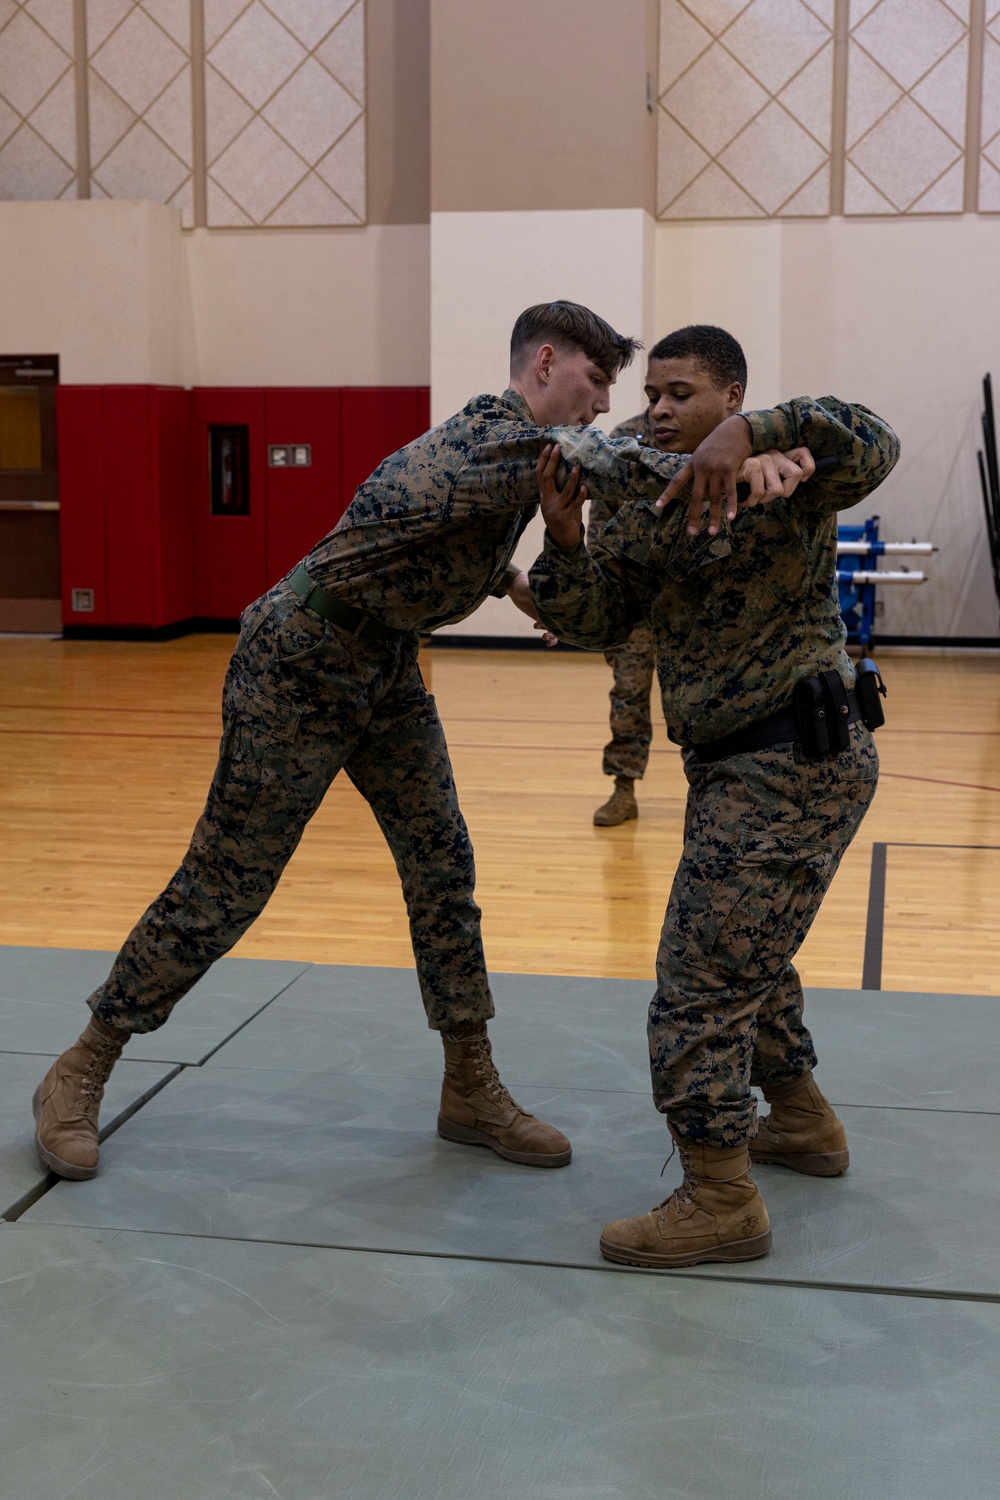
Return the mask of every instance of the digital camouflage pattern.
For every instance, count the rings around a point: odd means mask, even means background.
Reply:
[[[246,610],[224,689],[221,753],[206,805],[180,869],[130,934],[107,980],[89,1000],[104,1021],[139,1033],[163,1025],[176,1001],[237,941],[263,908],[335,774],[343,768],[371,805],[392,851],[403,884],[417,969],[430,1026],[441,1030],[493,1015],[474,896],[474,857],[458,803],[443,731],[416,664],[419,630],[465,616],[491,592],[503,594],[515,572],[509,562],[520,533],[537,508],[536,460],[546,442],[556,439],[595,485],[640,498],[660,493],[675,466],[631,440],[614,445],[592,428],[540,428],[519,395],[477,397],[464,411],[385,461],[359,490],[342,520],[304,561],[317,583],[404,633],[395,641],[361,643],[302,604],[284,580]]]
[[[828,760],[805,761],[798,746],[783,745],[703,765],[691,751],[683,756],[689,787],[683,853],[674,878],[657,955],[657,992],[649,1008],[648,1033],[654,1100],[677,1133],[691,1140],[732,1147],[754,1138],[757,1108],[749,1087],[799,1077],[817,1064],[812,1041],[803,1021],[803,991],[792,960],[873,797],[879,762],[870,732],[856,722],[849,750]]]
[[[624,644],[605,652],[605,658],[612,670],[613,680],[609,695],[611,739],[604,748],[602,768],[605,775],[640,780],[646,769],[652,736],[651,693],[655,667],[655,649],[652,631],[648,625],[641,624],[635,627]]]
[[[602,770],[605,775],[642,779],[646,768],[652,736],[650,699],[655,665],[655,649],[650,626],[642,624],[636,626],[626,642],[605,652],[605,658],[614,673],[609,696],[611,739],[604,749]],[[591,501],[586,533],[586,545],[591,552],[601,531],[623,502],[620,497],[604,495]],[[646,408],[644,412],[616,426],[611,433],[612,439],[633,437],[646,446],[654,446]]]
[[[173,1006],[222,954],[230,949],[263,909],[333,778],[342,768],[371,806],[392,852],[403,887],[422,994],[430,1026],[439,1030],[494,1014],[481,944],[472,847],[458,801],[443,731],[416,664],[418,636],[408,633],[392,643],[355,642],[347,633],[304,608],[284,581],[244,612],[239,640],[228,670],[223,697],[223,732],[219,760],[205,807],[179,870],[128,937],[105,984],[90,999],[91,1008],[108,1023],[141,1033],[163,1025]]]
[[[591,499],[586,532],[586,545],[590,550],[603,528],[624,502],[624,496],[611,494],[598,494]],[[653,435],[648,420],[648,408],[644,412],[617,425],[610,434],[612,440],[632,438],[644,446],[654,447]]]
[[[535,465],[545,442],[560,442],[565,463],[580,465],[592,494],[655,500],[680,465],[676,456],[663,455],[628,438],[613,443],[594,427],[545,428],[535,423],[523,398],[509,390],[501,396],[483,395],[472,400],[462,411],[385,460],[361,486],[340,522],[303,561],[313,579],[340,599],[397,629],[429,630],[469,615],[489,593],[504,594],[515,572],[509,564],[520,535],[538,507]]]
[[[684,498],[659,515],[648,498],[622,506],[601,531],[591,556],[584,546],[564,553],[547,538],[544,551],[530,570],[531,588],[544,623],[563,640],[592,649],[606,649],[624,642],[640,620],[652,624],[664,713],[672,737],[684,747],[720,738],[786,703],[797,679],[823,670],[838,669],[848,687],[855,682],[836,590],[836,511],[858,503],[886,478],[898,458],[899,441],[888,426],[867,409],[829,398],[798,398],[769,412],[748,413],[756,452],[806,445],[816,458],[836,456],[839,468],[802,485],[791,498],[740,510],[732,524],[724,520],[718,535],[687,536]],[[665,460],[682,461],[677,455],[660,455]]]
[[[807,445],[816,457],[836,455],[841,461],[834,473],[801,485],[792,498],[743,510],[716,535],[688,538],[683,500],[660,519],[647,501],[621,506],[594,541],[592,559],[583,547],[563,553],[550,542],[530,572],[533,593],[545,622],[563,638],[593,648],[622,641],[641,619],[652,627],[664,710],[672,737],[687,747],[725,736],[788,703],[795,680],[818,671],[836,668],[849,687],[855,682],[836,592],[836,510],[858,503],[886,477],[898,458],[899,442],[886,424],[867,410],[835,400],[799,398],[772,412],[749,414],[756,451]],[[689,784],[683,853],[673,883],[657,956],[657,990],[649,1010],[648,1032],[654,1100],[677,1134],[694,1141],[733,1147],[753,1138],[757,1122],[751,1085],[798,1078],[816,1064],[814,1049],[803,1021],[801,985],[792,961],[875,791],[879,760],[869,732],[855,723],[849,750],[828,760],[808,762],[797,745],[787,744],[703,764],[689,748],[683,759]]]

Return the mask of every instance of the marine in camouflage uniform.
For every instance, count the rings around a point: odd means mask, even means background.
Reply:
[[[798,398],[769,412],[747,413],[755,452],[808,446],[814,457],[835,456],[838,467],[801,485],[791,497],[741,511],[716,534],[687,535],[687,505],[681,501],[659,514],[650,500],[622,505],[589,550],[560,550],[549,537],[529,574],[541,619],[562,639],[593,649],[614,647],[645,620],[653,630],[664,712],[671,738],[682,746],[689,789],[684,846],[669,900],[657,956],[657,990],[649,1011],[648,1031],[654,1099],[679,1144],[726,1153],[745,1151],[757,1128],[753,1083],[775,1099],[808,1076],[817,1059],[802,1014],[802,990],[792,959],[875,792],[879,762],[871,736],[860,722],[852,724],[850,749],[827,760],[807,760],[796,742],[703,762],[696,751],[787,705],[798,679],[834,668],[849,689],[855,682],[836,590],[836,511],[857,504],[886,477],[898,457],[898,441],[889,427],[867,409],[828,398]],[[675,1263],[653,1255],[638,1264]],[[713,1253],[693,1258],[744,1258]]]
[[[650,703],[655,664],[654,642],[651,627],[644,622],[638,624],[624,643],[605,651],[605,658],[612,670],[613,680],[610,696],[610,717],[611,739],[603,752],[603,774],[630,782],[643,778],[647,764],[652,734]],[[603,494],[592,497],[586,535],[587,548],[592,550],[602,530],[622,503],[621,497]],[[634,438],[643,444],[654,446],[646,412],[614,427],[612,438]],[[596,822],[605,809],[599,809],[595,817]]]
[[[442,725],[417,668],[418,633],[467,616],[490,594],[504,595],[519,571],[510,564],[518,540],[538,506],[535,464],[545,443],[555,440],[598,490],[652,501],[681,463],[630,440],[612,443],[593,427],[550,428],[536,424],[523,397],[510,389],[502,396],[485,395],[384,462],[360,488],[340,523],[304,560],[309,581],[374,624],[356,635],[318,614],[293,588],[294,571],[246,610],[224,686],[221,752],[205,808],[179,869],[127,938],[106,980],[88,1000],[99,1030],[85,1056],[64,1053],[36,1092],[37,1145],[43,1162],[66,1176],[88,1177],[96,1170],[96,1116],[60,1078],[105,1079],[128,1033],[150,1031],[165,1023],[173,1007],[259,916],[333,778],[343,768],[371,806],[392,851],[406,901],[417,972],[429,1025],[448,1036],[483,1025],[494,1013],[481,941],[472,848],[459,806]],[[68,1138],[77,1126],[82,1166],[46,1146],[46,1130]],[[487,1091],[500,1086],[487,1056],[471,1060]]]
[[[402,880],[422,995],[431,1027],[440,1029],[493,1016],[475,899],[473,853],[458,803],[442,725],[417,668],[418,634],[469,615],[489,594],[503,595],[518,571],[509,560],[538,504],[535,464],[545,442],[555,440],[595,485],[636,499],[657,497],[681,462],[629,441],[613,444],[593,428],[540,428],[520,396],[509,390],[503,397],[484,396],[385,461],[360,488],[339,525],[304,560],[309,577],[322,589],[397,633],[389,641],[355,639],[304,605],[286,578],[245,611],[223,692],[223,735],[216,774],[184,863],[129,936],[107,980],[90,999],[92,1011],[114,1026],[141,1033],[163,1025],[173,1006],[259,915],[334,776],[343,768],[374,810]]]

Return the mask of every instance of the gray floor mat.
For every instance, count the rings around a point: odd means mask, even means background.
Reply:
[[[26,1221],[155,1230],[596,1267],[598,1233],[609,1219],[650,1208],[680,1181],[677,1158],[658,1176],[669,1146],[667,1131],[644,1095],[595,1091],[531,1090],[522,1102],[566,1129],[574,1144],[575,1159],[569,1168],[545,1171],[504,1163],[482,1148],[453,1146],[436,1138],[437,1082],[358,1075],[205,1068],[187,1070],[107,1143],[104,1170],[93,1183],[58,1185],[27,1213]],[[852,1168],[844,1179],[816,1180],[773,1167],[757,1170],[773,1220],[775,1249],[768,1259],[721,1273],[852,1286],[927,1289],[1000,1296],[1000,1260],[994,1249],[1000,1194],[994,1163],[1000,1154],[1000,1116],[848,1107],[841,1111],[851,1140]]]
[[[838,1104],[1000,1112],[1000,1093],[993,1060],[1000,1052],[1000,1001],[992,997],[839,990],[807,990],[805,1012],[818,1046],[823,1090]],[[434,1078],[440,1075],[440,1047],[436,1036],[427,1031],[414,972],[405,970],[314,965],[211,1059],[210,1067],[303,1069]],[[629,1090],[649,1094],[649,1072],[645,1033],[646,1011],[655,986],[649,981],[501,974],[491,977],[498,1013],[490,1028],[504,1079],[519,1086]],[[177,1025],[184,1002],[166,1028]]]
[[[57,1055],[73,1043],[89,1019],[84,1000],[106,979],[114,953],[85,950],[1,946],[0,951],[0,1050]],[[227,958],[220,960],[181,1002],[166,1028],[131,1039],[128,1053],[130,1060],[199,1063],[310,965],[283,961]]]
[[[996,1394],[1000,1372],[1000,1306],[473,1263],[166,1236],[27,1228],[21,1224],[0,1227],[0,1320],[5,1358],[0,1366],[0,1492],[14,1500],[180,1500],[391,1500],[715,1500],[727,1494],[770,1500],[991,1500],[996,1493]]]
[[[46,1178],[48,1172],[39,1163],[33,1147],[34,1125],[31,1102],[34,1091],[53,1059],[34,1055],[0,1053],[0,1213],[7,1211],[17,1201]],[[130,1106],[175,1070],[169,1065],[129,1061],[115,1068],[109,1083],[102,1109],[102,1125],[109,1125]]]

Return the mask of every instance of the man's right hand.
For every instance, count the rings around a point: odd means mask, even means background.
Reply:
[[[538,481],[541,511],[547,529],[555,544],[562,550],[572,551],[580,544],[582,525],[582,506],[589,495],[579,469],[574,467],[561,490],[557,487],[557,474],[562,452],[558,444],[548,444],[543,450],[536,466],[536,476]]]
[[[799,484],[809,479],[815,471],[815,463],[808,447],[800,447],[786,452],[769,450],[746,460],[738,476],[739,483],[750,485],[750,494],[739,502],[742,509],[768,503],[774,499],[790,497]]]

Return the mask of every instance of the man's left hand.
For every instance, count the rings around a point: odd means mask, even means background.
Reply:
[[[530,588],[527,571],[521,571],[512,582],[507,594],[514,604],[535,622],[534,628],[542,632],[542,637],[547,648],[558,645],[558,638],[546,629],[539,617]]]

